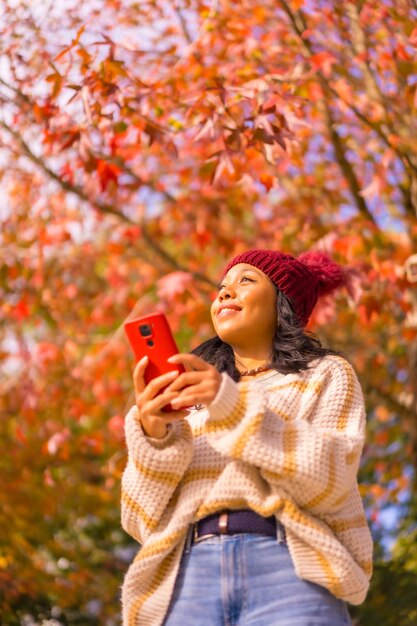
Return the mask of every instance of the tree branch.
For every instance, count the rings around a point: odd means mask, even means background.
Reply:
[[[387,103],[385,98],[378,85],[374,75],[371,70],[368,59],[368,52],[365,35],[359,21],[359,8],[353,3],[347,2],[344,6],[349,22],[351,34],[350,44],[353,51],[356,56],[356,61],[361,67],[364,77],[364,84],[369,97],[377,101],[387,109]]]
[[[174,7],[176,12],[185,38],[189,45],[192,45],[193,41],[193,39],[188,30],[188,27],[181,9],[178,5],[178,0],[174,1]]]
[[[328,102],[324,101],[323,105],[327,126],[335,153],[336,159],[346,180],[347,180],[351,194],[359,211],[365,218],[369,220],[379,229],[374,217],[370,211],[364,199],[360,193],[361,187],[352,166],[346,157],[343,141],[338,134],[335,128],[335,123]]]
[[[0,77],[0,84],[10,90],[14,93],[22,100],[27,104],[31,104],[29,97],[16,87],[12,85],[11,85],[6,81]]]
[[[403,199],[403,205],[406,212],[409,217],[414,221],[415,221],[417,214],[417,181],[416,177],[412,177],[410,173],[406,172],[408,179],[407,183],[403,184],[399,184],[398,187],[402,195]]]
[[[150,234],[144,221],[138,224],[132,220],[120,210],[108,203],[95,199],[91,199],[79,185],[72,184],[68,181],[64,180],[39,157],[33,153],[29,146],[20,134],[14,130],[4,121],[0,119],[0,126],[9,133],[20,146],[23,152],[28,159],[45,173],[50,179],[55,181],[64,191],[75,194],[80,199],[90,204],[103,213],[113,215],[119,219],[135,226],[139,225],[144,239],[148,246],[166,263],[175,270],[190,273],[196,281],[202,282],[214,287],[216,283],[200,272],[190,272],[186,267],[179,263],[154,240]]]

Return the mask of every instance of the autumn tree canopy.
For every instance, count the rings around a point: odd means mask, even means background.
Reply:
[[[378,545],[376,574],[369,600],[356,612],[361,624],[412,625],[417,618],[410,608],[417,585],[417,566],[412,515],[417,489],[417,256],[417,75],[417,4],[410,0],[314,1],[250,0],[97,0],[35,3],[28,0],[0,0],[0,203],[1,415],[2,467],[0,581],[0,612],[4,625],[21,624],[25,616],[54,618],[63,624],[119,624],[119,590],[124,573],[137,548],[120,528],[119,483],[125,460],[122,419],[131,401],[133,360],[121,326],[127,317],[159,309],[167,312],[181,350],[190,350],[213,333],[208,308],[222,267],[231,256],[250,247],[276,248],[296,255],[310,248],[325,250],[349,269],[349,288],[322,300],[309,326],[327,344],[345,352],[357,370],[366,396],[369,435],[362,466],[363,495]],[[393,518],[403,530],[387,564],[388,527]],[[397,584],[391,614],[385,608],[384,590],[395,574]],[[394,612],[398,597],[405,614]]]

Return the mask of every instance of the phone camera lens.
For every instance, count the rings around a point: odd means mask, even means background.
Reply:
[[[152,335],[152,331],[150,325],[146,324],[142,324],[144,325],[140,325],[139,328],[140,332],[143,337],[148,337]]]

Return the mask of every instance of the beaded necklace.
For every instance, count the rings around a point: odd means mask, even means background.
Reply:
[[[257,374],[262,372],[269,371],[271,368],[267,366],[262,366],[255,369],[249,370],[243,372],[239,372],[240,376],[254,376]]]

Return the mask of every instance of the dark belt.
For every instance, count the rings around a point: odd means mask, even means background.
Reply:
[[[234,511],[226,511],[208,516],[199,521],[194,524],[193,535],[193,543],[218,535],[229,535],[245,533],[259,534],[273,537],[277,537],[278,528],[284,532],[284,527],[278,522],[274,516],[265,518],[251,510],[236,510]]]

